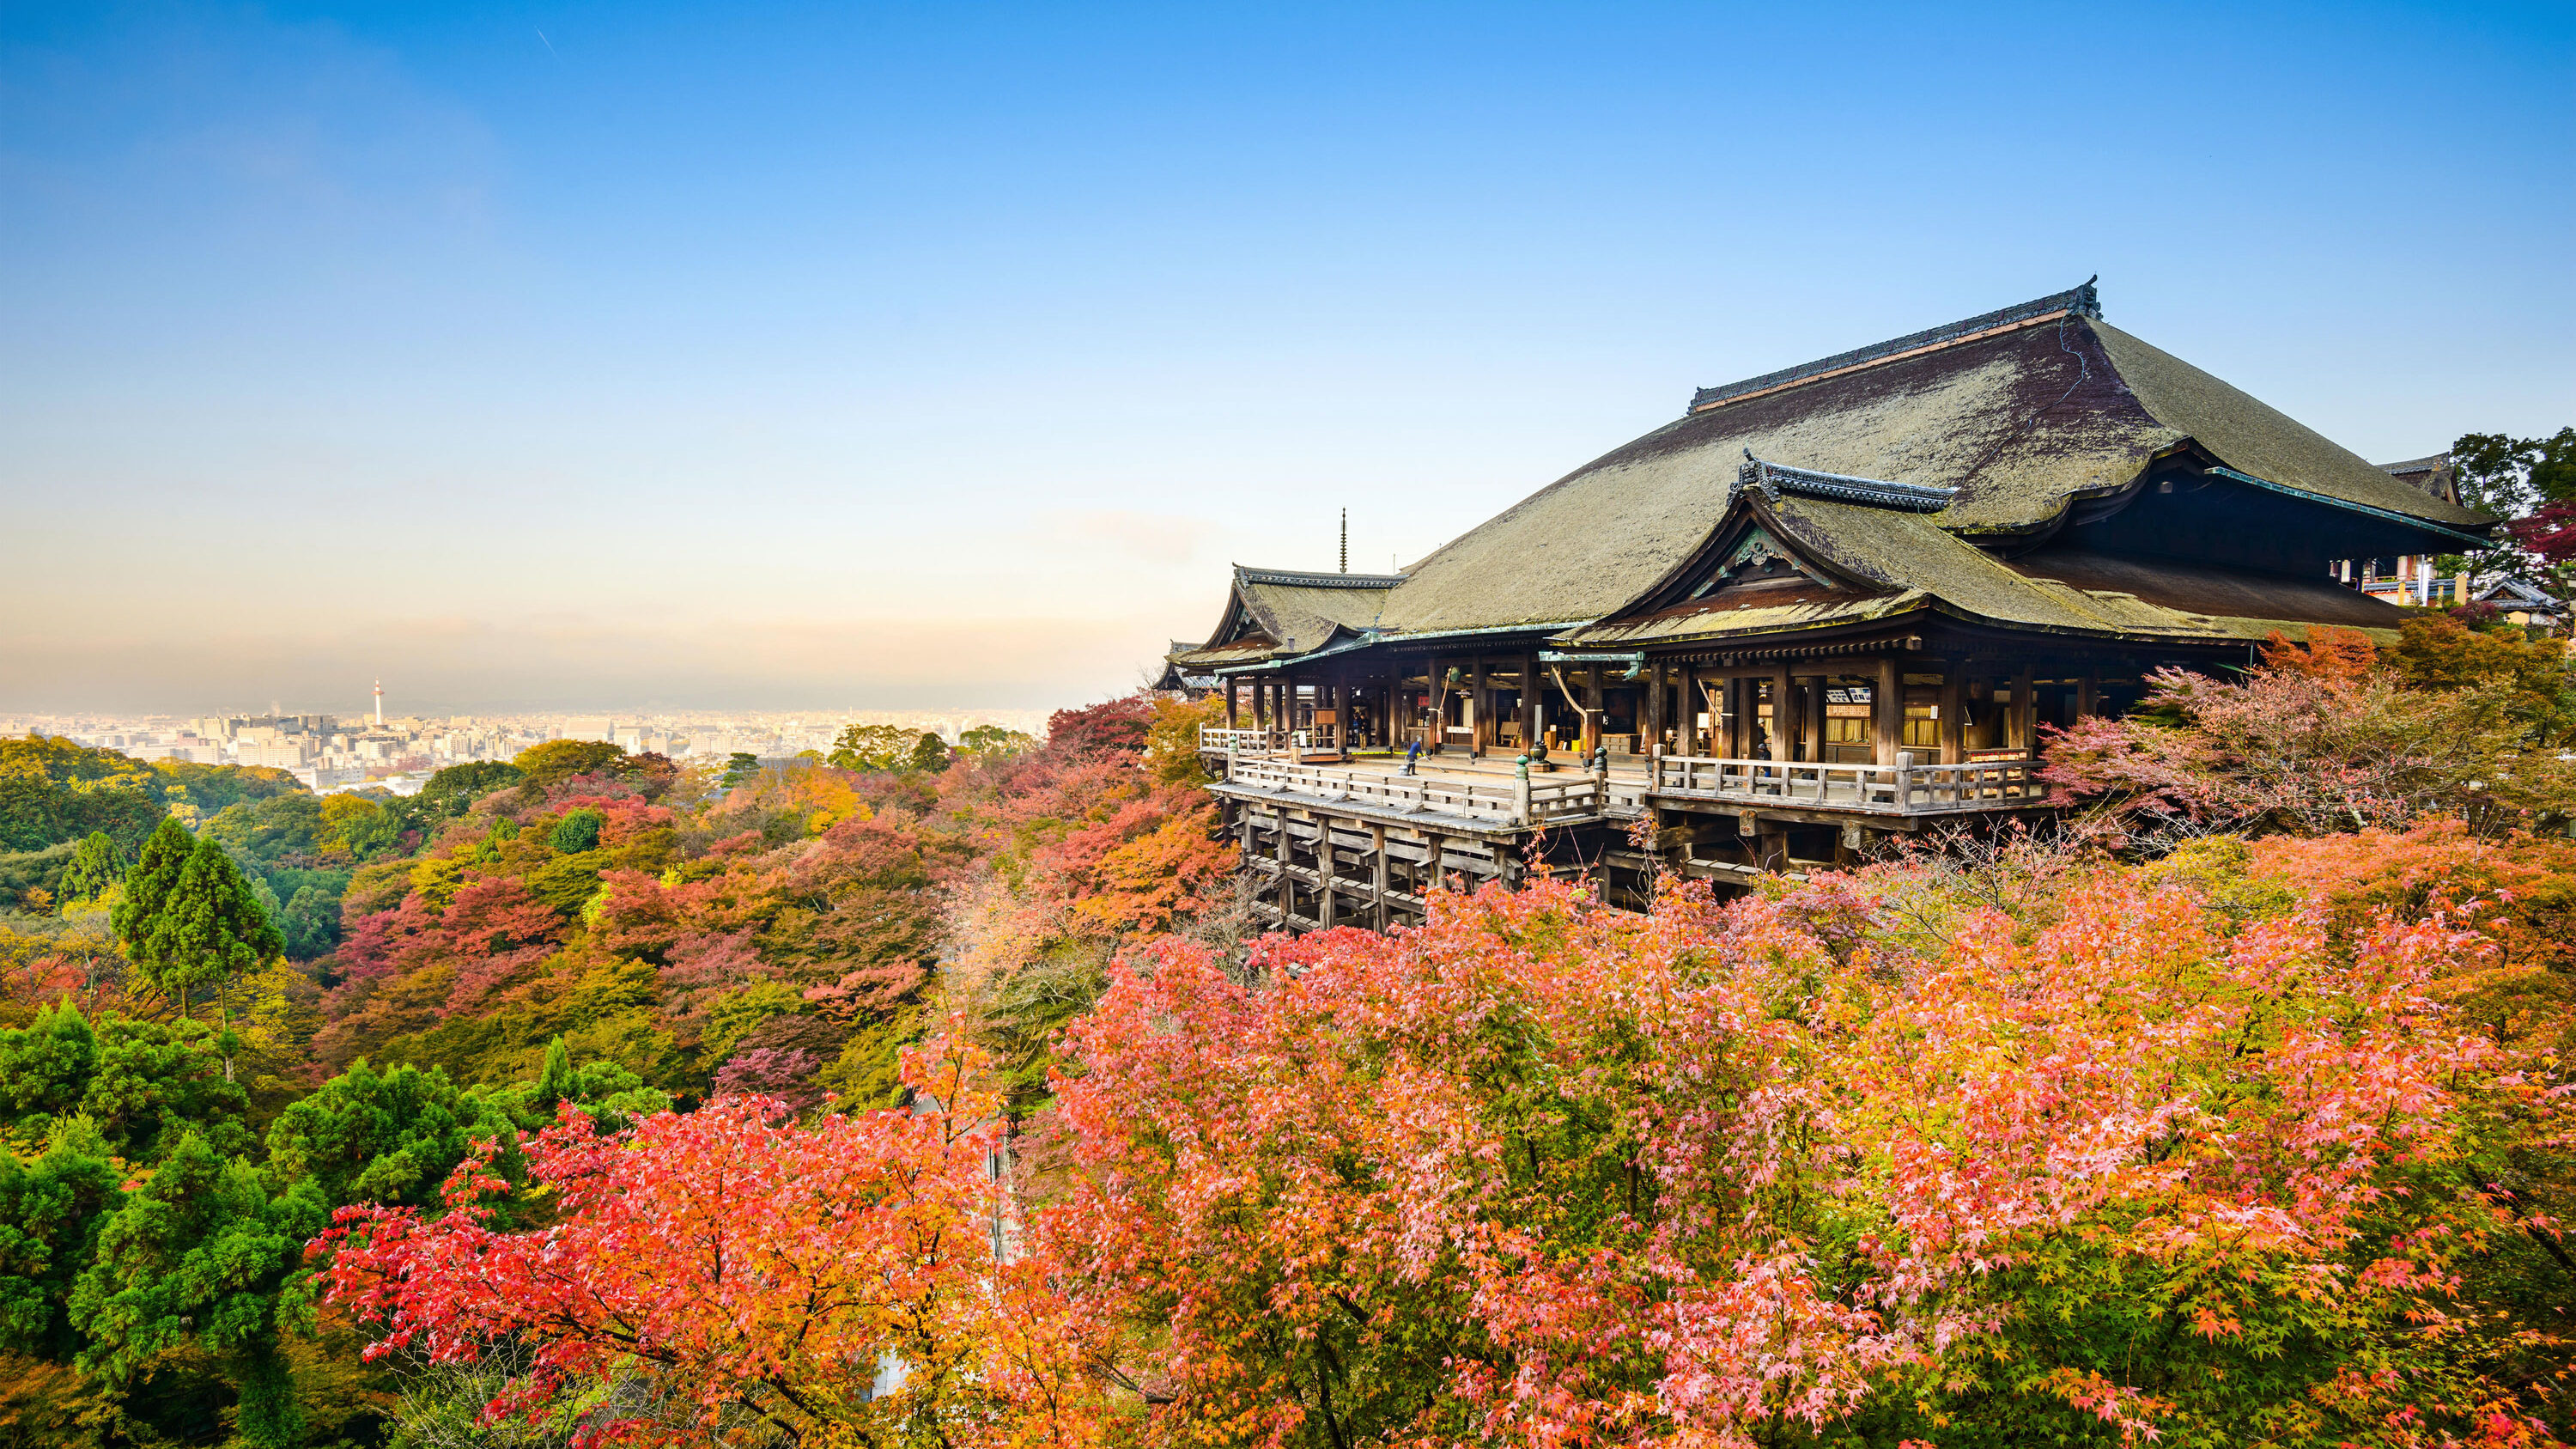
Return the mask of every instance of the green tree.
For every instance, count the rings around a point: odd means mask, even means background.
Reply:
[[[897,726],[886,724],[854,724],[845,727],[835,740],[833,748],[825,758],[826,763],[836,768],[871,771],[891,771],[900,768],[910,759],[916,744],[914,737]]]
[[[935,733],[923,732],[919,736],[902,767],[907,773],[938,773],[946,770],[951,762],[951,753],[945,742]]]
[[[135,866],[126,879],[124,893],[110,915],[113,928],[129,950],[139,956],[148,941],[152,928],[195,850],[196,838],[176,820],[164,819],[145,842]]]
[[[285,943],[285,953],[293,959],[311,960],[328,953],[338,942],[341,895],[320,884],[305,884],[298,887],[288,900],[278,919],[279,932]]]
[[[78,1347],[65,1310],[74,1282],[91,1260],[101,1227],[120,1199],[121,1173],[110,1160],[109,1147],[88,1119],[75,1116],[60,1123],[48,1135],[43,1154],[28,1162],[13,1154],[0,1154],[0,1350],[58,1361],[69,1359]]]
[[[57,894],[64,903],[96,900],[124,879],[128,862],[112,837],[102,832],[94,832],[83,840],[63,873]]]
[[[211,839],[200,839],[159,911],[155,915],[136,959],[148,978],[166,994],[177,998],[183,1018],[198,987],[213,987],[229,1021],[228,983],[284,952],[285,942],[251,886],[222,845]]]
[[[223,1359],[240,1395],[235,1429],[238,1442],[253,1449],[287,1449],[302,1442],[302,1417],[277,1337],[281,1292],[301,1255],[302,1244],[328,1224],[304,1199],[272,1200],[260,1170],[241,1157],[225,1158],[192,1131],[108,1220],[99,1237],[95,1260],[76,1282],[71,1299],[71,1321],[91,1341],[76,1359],[82,1372],[121,1391],[136,1381],[161,1354],[191,1346]]]
[[[0,1029],[0,1124],[22,1138],[43,1136],[74,1116],[86,1120],[115,1156],[137,1163],[150,1163],[183,1132],[195,1129],[226,1152],[249,1150],[253,1140],[243,1124],[250,1108],[242,1087],[226,1077],[222,1064],[229,1045],[223,1032],[198,1022],[161,1023],[109,1013],[93,1023],[69,1001],[56,1001],[24,1028]]]
[[[761,768],[757,755],[745,752],[731,752],[721,780],[723,787],[731,788],[757,776]]]
[[[542,743],[522,752],[513,762],[526,784],[543,787],[582,775],[615,771],[628,757],[615,745],[607,742],[560,739]]]
[[[498,761],[472,761],[445,767],[435,772],[411,800],[422,817],[433,820],[464,813],[474,801],[496,791],[522,783],[526,777],[516,765]]]
[[[2568,427],[2549,437],[2522,439],[2503,434],[2465,434],[2453,443],[2451,453],[2463,504],[2511,518],[2524,516],[2547,504],[2576,502],[2576,427]]]
[[[1035,737],[997,725],[983,725],[964,731],[960,736],[959,751],[982,760],[996,760],[1012,758],[1033,751],[1037,745]]]
[[[405,1064],[380,1073],[362,1059],[312,1093],[285,1108],[267,1134],[269,1171],[282,1192],[305,1195],[320,1212],[356,1201],[434,1208],[442,1180],[483,1140],[498,1140],[504,1149],[496,1164],[506,1178],[517,1179],[516,1133],[510,1114],[481,1096],[460,1089],[439,1069],[424,1070]]]
[[[569,812],[554,826],[548,837],[548,843],[557,852],[567,855],[579,854],[598,848],[606,816],[596,808],[582,807]]]

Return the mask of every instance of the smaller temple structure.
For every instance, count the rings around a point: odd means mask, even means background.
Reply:
[[[1227,699],[1227,723],[1202,737],[1263,912],[1286,929],[1413,919],[1427,883],[1445,877],[1515,881],[1540,862],[1593,869],[1613,895],[1643,892],[1655,867],[1726,882],[1807,862],[1846,862],[1888,836],[2040,809],[2035,753],[2045,728],[2134,705],[2157,667],[2241,667],[2273,632],[2297,640],[2322,624],[2392,637],[2401,609],[2344,582],[2344,560],[2453,552],[2482,543],[2494,523],[2415,478],[2384,471],[2223,382],[2107,325],[2092,282],[2073,290],[1697,394],[1683,417],[1592,462],[1394,575],[1236,568],[1215,630],[1168,657],[1167,681],[1207,681]]]

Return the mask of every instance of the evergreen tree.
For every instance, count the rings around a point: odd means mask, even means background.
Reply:
[[[64,904],[96,900],[125,878],[127,863],[122,852],[111,837],[102,831],[92,833],[81,842],[59,883],[58,897]]]
[[[199,841],[153,922],[138,958],[147,975],[165,992],[179,998],[183,1015],[196,988],[211,985],[220,991],[230,981],[284,952],[284,941],[259,898],[228,852],[212,840]]]
[[[82,1373],[121,1390],[139,1380],[162,1353],[191,1344],[222,1359],[240,1394],[235,1441],[253,1449],[285,1449],[303,1442],[303,1426],[288,1367],[277,1351],[279,1295],[300,1256],[301,1244],[328,1224],[328,1218],[299,1200],[271,1201],[261,1171],[242,1158],[225,1159],[192,1131],[110,1219],[99,1235],[95,1259],[75,1285],[70,1304],[72,1324],[91,1341],[78,1360]]]
[[[551,831],[548,843],[560,854],[579,854],[597,848],[605,821],[604,813],[593,808],[583,807],[567,813]]]
[[[923,732],[919,736],[904,766],[905,771],[913,773],[938,773],[946,770],[951,762],[951,753],[945,742],[935,733]]]
[[[113,929],[128,948],[140,958],[156,921],[196,848],[196,839],[178,820],[165,818],[144,844],[135,867],[126,878],[124,895],[111,914]]]

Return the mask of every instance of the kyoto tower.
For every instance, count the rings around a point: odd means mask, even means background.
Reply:
[[[381,728],[384,722],[383,709],[383,698],[380,678],[375,681],[373,692],[374,720],[375,726]]]

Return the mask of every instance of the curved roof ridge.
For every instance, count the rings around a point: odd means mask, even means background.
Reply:
[[[1332,573],[1266,569],[1237,564],[1233,566],[1236,577],[1243,582],[1308,588],[1389,589],[1405,580],[1406,574],[1366,574]]]
[[[1729,402],[1967,340],[2071,314],[2098,320],[2104,316],[2097,295],[2098,274],[2076,288],[1730,384],[1696,389],[1687,413],[1697,413]]]
[[[1745,461],[1738,471],[1738,488],[1758,489],[1774,499],[1785,492],[1865,505],[1931,513],[1947,507],[1959,491],[1955,488],[1890,481],[1809,470],[1771,463],[1756,456],[1749,446],[1743,449]]]

